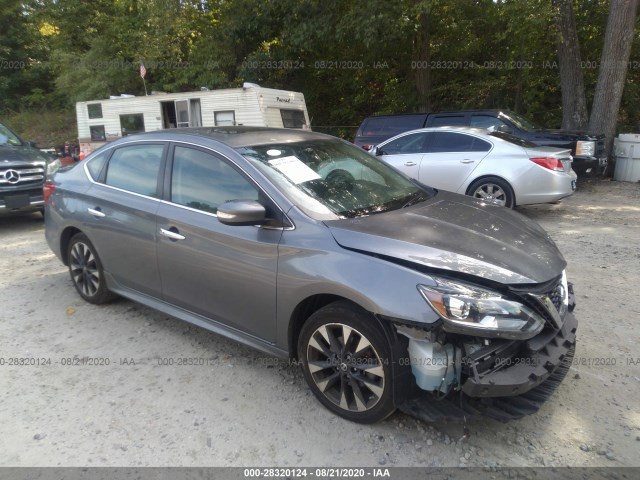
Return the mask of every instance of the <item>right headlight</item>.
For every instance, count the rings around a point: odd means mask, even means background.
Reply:
[[[577,141],[576,148],[576,155],[585,156],[591,156],[591,157],[595,155],[595,141]]]
[[[434,281],[433,285],[418,285],[418,289],[429,304],[443,320],[444,329],[451,332],[484,337],[494,337],[512,339],[528,339],[539,333],[545,325],[545,319],[527,306],[519,302],[504,297],[500,293],[479,287],[446,279],[432,277]]]

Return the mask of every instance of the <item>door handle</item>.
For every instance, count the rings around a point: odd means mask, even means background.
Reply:
[[[406,166],[415,166],[416,164],[416,163],[412,161],[408,161],[403,164]]]
[[[465,160],[461,160],[461,163],[465,164],[469,164],[474,163],[474,160],[468,159],[463,159]]]
[[[94,208],[88,208],[87,210],[90,214],[94,216],[94,217],[101,218],[106,216],[105,213],[102,212],[99,207]]]
[[[184,240],[186,237],[178,233],[177,229],[174,228],[176,227],[172,227],[172,229],[168,229],[160,228],[160,234],[172,240]]]

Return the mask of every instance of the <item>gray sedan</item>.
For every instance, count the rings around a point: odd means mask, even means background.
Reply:
[[[504,420],[535,412],[565,376],[573,356],[577,323],[573,313],[573,295],[565,273],[566,262],[550,238],[538,225],[515,212],[471,198],[425,187],[347,142],[321,134],[293,130],[244,127],[225,127],[158,132],[122,138],[93,153],[86,161],[58,172],[46,185],[45,233],[50,247],[67,267],[79,296],[96,305],[120,295],[274,355],[299,361],[309,386],[322,404],[342,417],[359,422],[380,421],[398,408],[427,421],[483,414]]]
[[[382,160],[423,183],[437,188],[473,196],[482,200],[510,207],[521,205],[555,202],[575,192],[577,176],[571,168],[571,151],[550,147],[541,147],[527,141],[498,131],[490,132],[480,129],[457,127],[441,127],[415,130],[398,135],[378,145],[372,152]]]

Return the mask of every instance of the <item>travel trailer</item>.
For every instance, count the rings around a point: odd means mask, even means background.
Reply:
[[[82,157],[105,143],[127,135],[172,128],[225,126],[232,125],[266,126],[284,128],[295,128],[308,129],[310,124],[303,93],[265,88],[246,82],[242,88],[226,89],[176,93],[153,93],[147,96],[122,95],[103,100],[85,101],[76,103],[78,138]]]

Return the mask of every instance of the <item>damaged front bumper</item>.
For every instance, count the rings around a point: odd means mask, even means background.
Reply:
[[[397,407],[402,411],[427,422],[444,421],[465,421],[474,416],[486,416],[504,422],[535,413],[557,388],[565,377],[572,363],[575,352],[577,320],[572,313],[575,303],[572,286],[569,286],[569,308],[564,314],[559,328],[548,327],[531,339],[523,341],[492,341],[472,351],[461,348],[463,353],[458,362],[450,362],[451,367],[459,369],[453,388],[430,392],[417,388]]]
[[[543,383],[562,365],[569,356],[573,357],[573,353],[576,342],[577,319],[570,313],[565,316],[563,327],[555,332],[544,332],[523,344],[517,357],[497,360],[497,363],[502,363],[505,367],[482,375],[478,373],[477,365],[486,360],[483,352],[477,352],[466,358],[470,375],[462,387],[462,392],[470,397],[496,397],[521,395]]]

